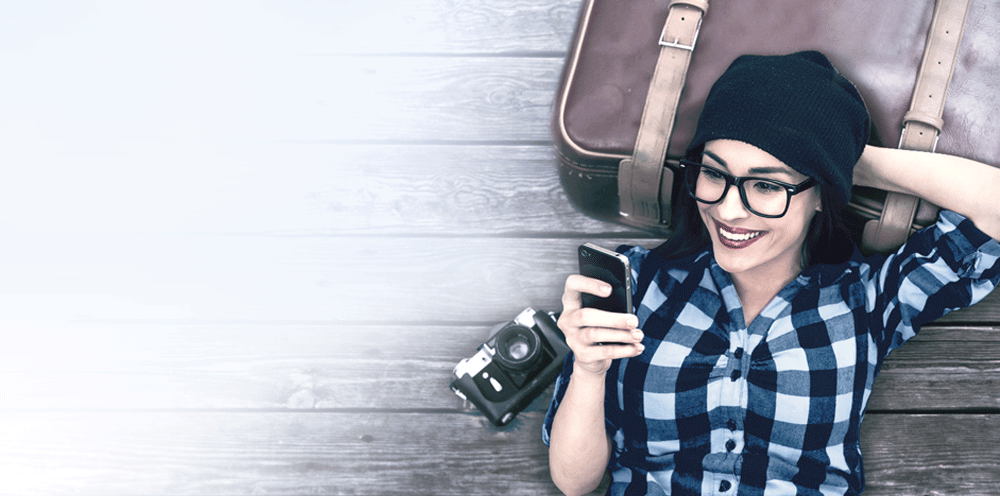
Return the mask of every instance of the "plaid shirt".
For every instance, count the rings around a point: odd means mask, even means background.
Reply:
[[[641,247],[622,249],[632,261],[637,316],[645,336],[643,355],[614,362],[608,372],[605,404],[607,429],[613,445],[610,495],[650,494],[829,495],[859,494],[865,486],[858,430],[875,378],[886,355],[915,335],[922,324],[983,299],[1000,279],[1000,246],[959,214],[942,211],[937,224],[914,235],[895,255],[863,258],[857,253],[845,264],[810,266],[777,295],[748,327],[744,322],[742,309],[730,277],[707,252],[671,261]],[[553,417],[564,394],[572,369],[571,356],[558,381],[542,432],[547,445]]]

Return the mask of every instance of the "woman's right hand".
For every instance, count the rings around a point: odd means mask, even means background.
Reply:
[[[602,376],[608,369],[614,359],[638,356],[644,349],[642,344],[643,334],[638,328],[638,320],[636,316],[624,313],[613,313],[591,308],[582,307],[582,294],[587,293],[602,297],[610,295],[612,286],[600,280],[575,274],[567,278],[562,298],[563,310],[557,323],[575,356],[574,369]]]

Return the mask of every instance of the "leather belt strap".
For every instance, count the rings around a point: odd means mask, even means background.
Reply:
[[[933,152],[944,123],[942,118],[947,90],[952,77],[971,0],[938,0],[935,9],[909,110],[903,117],[904,125],[900,141],[899,148]],[[880,219],[866,222],[861,243],[865,249],[883,253],[896,250],[909,238],[913,221],[921,201],[936,212],[937,208],[924,200],[904,194],[888,192]]]
[[[618,187],[621,215],[632,217],[635,222],[647,225],[669,224],[671,215],[671,197],[674,171],[665,167],[665,160],[680,98],[703,17],[708,8],[707,0],[672,0],[659,42],[661,46],[657,63],[649,88],[634,149],[633,155],[622,160],[619,166]]]

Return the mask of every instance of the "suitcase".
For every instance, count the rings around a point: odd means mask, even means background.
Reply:
[[[704,0],[585,0],[553,107],[552,129],[559,162],[561,182],[572,203],[585,214],[667,236],[673,199],[680,193],[677,164],[693,134],[701,106],[713,82],[736,57],[745,53],[780,54],[810,49],[822,51],[840,71],[856,84],[868,107],[873,123],[872,144],[930,150],[962,156],[995,166],[1000,165],[1000,72],[1000,52],[991,34],[1000,32],[1000,1],[941,0],[934,2],[871,2],[864,0],[733,0],[709,4]],[[855,187],[846,215],[858,242],[868,251],[891,251],[900,245],[910,233],[935,221],[937,207],[913,198]],[[646,105],[652,110],[643,118]]]

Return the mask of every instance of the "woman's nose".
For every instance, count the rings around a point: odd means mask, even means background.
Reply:
[[[729,220],[746,218],[751,214],[743,203],[738,187],[732,185],[728,190],[721,202],[717,204],[717,210],[720,220]]]

